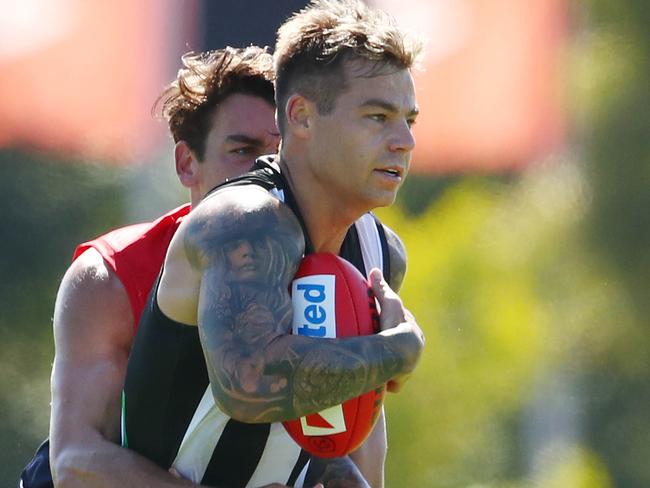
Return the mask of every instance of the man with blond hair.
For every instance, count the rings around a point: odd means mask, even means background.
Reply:
[[[415,368],[425,340],[415,321],[377,268],[370,271],[371,285],[381,307],[381,331],[373,336],[325,340],[292,335],[288,286],[304,254],[316,252],[342,253],[362,271],[366,266],[359,253],[347,256],[349,231],[374,208],[392,204],[408,169],[414,140],[411,129],[418,113],[410,70],[418,51],[385,14],[354,0],[317,0],[288,20],[280,29],[275,54],[277,108],[282,144],[279,156],[259,159],[255,170],[210,192],[180,226],[169,247],[159,282],[154,286],[131,357],[125,388],[124,426],[128,445],[192,480],[218,486],[254,486],[263,483],[345,485],[362,487],[383,485],[382,473],[367,481],[343,459],[339,463],[312,458],[306,465],[298,448],[284,439],[279,422],[317,412],[387,383],[389,391],[397,391]],[[234,251],[247,263],[244,274],[233,273],[227,255]],[[388,262],[403,262],[403,248],[392,245]],[[189,389],[181,379],[206,376],[200,387]],[[196,356],[197,348],[206,357],[202,366],[183,359]],[[399,288],[401,271],[394,285]]]

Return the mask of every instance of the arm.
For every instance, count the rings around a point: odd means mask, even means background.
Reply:
[[[382,309],[382,331],[376,335],[341,339],[315,339],[291,334],[291,304],[288,287],[301,258],[304,246],[299,225],[288,208],[261,190],[238,188],[216,194],[196,209],[185,230],[185,247],[188,259],[201,275],[198,309],[198,326],[215,400],[221,409],[232,417],[245,422],[275,422],[298,417],[324,409],[371,390],[398,376],[411,372],[418,361],[424,338],[411,316],[407,315],[396,293],[384,300],[385,289],[374,283]],[[243,281],[235,276],[223,256],[230,242],[249,241],[258,271]]]
[[[55,357],[52,377],[51,450],[51,468],[56,487],[170,487],[193,486],[190,482],[178,479],[137,454],[119,447],[120,397],[133,336],[133,317],[126,292],[121,282],[106,265],[98,252],[91,248],[75,261],[64,276],[57,297],[54,315]]]
[[[385,423],[384,409],[382,408],[380,415],[370,435],[358,449],[349,454],[350,459],[354,462],[359,469],[370,486],[374,488],[383,488],[384,484],[384,468],[387,451],[386,424]]]

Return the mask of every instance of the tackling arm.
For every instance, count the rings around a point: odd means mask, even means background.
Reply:
[[[52,375],[52,407],[50,433],[51,441],[51,466],[55,487],[139,487],[146,486],[169,487],[194,486],[189,482],[179,479],[133,452],[119,447],[120,392],[122,388],[133,334],[133,318],[126,292],[121,282],[107,266],[97,251],[89,249],[73,263],[63,278],[57,297],[54,315],[54,329],[56,353]]]

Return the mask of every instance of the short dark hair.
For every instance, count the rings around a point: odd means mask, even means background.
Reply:
[[[227,48],[200,53],[189,52],[182,56],[182,67],[179,71],[177,77],[159,96],[154,106],[168,122],[169,128],[175,142],[184,140],[200,161],[204,158],[206,137],[210,130],[212,115],[220,103],[233,94],[244,94],[257,96],[268,102],[271,106],[275,106],[273,80],[273,57],[264,49],[254,46],[244,48]]]
[[[312,0],[308,6],[288,19],[279,29],[274,58],[276,77],[275,87],[280,131],[284,131],[286,123],[285,106],[291,94],[297,92],[315,102],[319,113],[326,114],[333,110],[337,97],[347,86],[345,75],[345,62],[359,59],[372,62],[369,70],[359,75],[371,77],[397,69],[411,69],[420,51],[420,43],[399,30],[391,17],[383,11],[369,7],[359,0]]]

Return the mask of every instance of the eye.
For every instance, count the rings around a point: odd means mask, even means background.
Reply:
[[[412,127],[416,124],[417,120],[414,118],[410,118],[412,119],[407,119],[407,124],[409,128]]]
[[[255,150],[256,149],[251,146],[242,146],[233,149],[229,151],[230,153],[243,156],[247,156],[253,154]]]
[[[367,117],[372,120],[376,122],[384,124],[383,123],[387,121],[387,116],[384,114],[380,113],[376,113],[374,114],[369,114]]]

